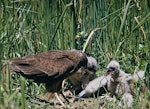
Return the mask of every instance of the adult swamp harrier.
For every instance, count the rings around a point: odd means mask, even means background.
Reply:
[[[86,54],[81,51],[77,50],[52,50],[54,51],[50,51],[41,53],[35,55],[25,56],[26,57],[12,59],[10,63],[10,69],[14,72],[19,73],[23,76],[29,79],[33,79],[35,83],[44,83],[47,91],[50,92],[54,93],[55,92],[61,92],[62,85],[62,81],[71,75],[75,72],[82,67],[85,68],[87,67],[87,58]]]

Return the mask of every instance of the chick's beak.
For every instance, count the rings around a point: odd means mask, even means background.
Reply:
[[[107,70],[107,74],[109,74],[112,70],[109,68]]]

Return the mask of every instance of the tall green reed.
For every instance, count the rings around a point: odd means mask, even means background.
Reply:
[[[149,49],[150,47],[150,2],[147,0],[116,0],[107,1],[101,0],[70,0],[72,1],[65,0],[49,1],[51,0],[37,1],[39,0],[14,1],[10,1],[2,0],[0,3],[0,51],[0,68],[3,69],[2,64],[6,65],[9,60],[14,57],[20,57],[22,56],[50,50],[55,49],[63,50],[64,49],[78,49],[82,50],[87,39],[91,31],[97,28],[102,28],[99,30],[94,32],[90,40],[86,49],[86,52],[92,54],[98,61],[99,66],[99,70],[105,70],[104,68],[111,59],[115,59],[119,61],[121,65],[127,72],[132,73],[137,69],[146,69],[146,65],[150,63]],[[12,83],[8,83],[12,81],[11,77],[8,77],[8,70],[7,70],[0,73],[1,86],[0,99],[0,106],[5,107],[16,104],[18,107],[23,107],[27,105],[22,103],[26,102],[25,101],[24,93],[23,89],[21,92],[9,89],[13,87]],[[36,93],[41,92],[37,86],[33,85],[37,91],[37,92],[31,88],[31,93]],[[18,83],[18,79],[22,82],[22,78],[14,79],[14,82]],[[29,83],[25,83],[24,87],[24,83],[20,84],[22,89]],[[20,97],[20,94],[23,94],[23,98]],[[10,98],[8,100],[2,98]],[[137,18],[138,22],[134,19]],[[142,26],[143,30],[140,30]],[[20,101],[22,105],[20,106]],[[17,103],[14,101],[17,100]]]

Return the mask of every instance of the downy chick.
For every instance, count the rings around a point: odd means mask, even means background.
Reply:
[[[133,102],[133,97],[131,93],[129,84],[132,80],[132,75],[126,73],[120,69],[120,66],[118,62],[116,61],[112,61],[108,64],[107,68],[107,71],[105,75],[99,77],[89,82],[89,83],[85,89],[78,94],[79,98],[82,98],[89,97],[93,94],[98,91],[101,92],[103,91],[101,90],[105,88],[109,93],[110,91],[111,96],[117,95],[119,91],[120,88],[122,90],[124,94],[122,99],[123,99],[125,103],[127,99],[130,99],[128,103],[127,101],[128,106],[126,107],[129,107]]]

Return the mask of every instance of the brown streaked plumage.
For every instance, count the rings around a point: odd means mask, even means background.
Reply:
[[[82,67],[86,68],[87,66],[87,59],[86,54],[80,51],[76,50],[52,50],[54,51],[50,51],[41,53],[34,55],[26,56],[21,58],[17,58],[13,59],[10,63],[10,69],[15,72],[18,73],[19,73],[23,76],[29,79],[33,79],[35,83],[45,83],[47,91],[52,92],[59,92],[61,89],[62,81],[66,78],[71,75],[75,72],[80,68]]]

